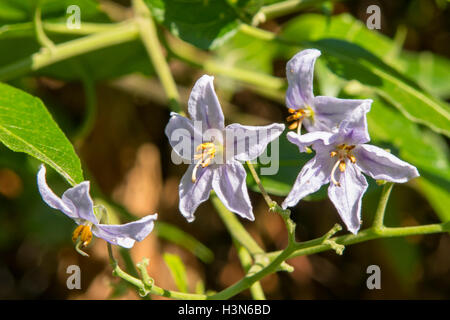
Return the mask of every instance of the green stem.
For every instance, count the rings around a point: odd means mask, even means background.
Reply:
[[[253,165],[250,161],[245,162],[249,168],[252,175],[260,190],[260,191],[264,198],[268,206],[270,211],[278,212],[282,217],[285,223],[286,227],[288,231],[288,237],[289,243],[295,243],[295,234],[296,226],[290,217],[291,211],[282,209],[275,201],[274,202],[265,190],[257,173]]]
[[[46,48],[52,53],[55,48],[55,46],[53,42],[47,37],[43,29],[43,27],[41,17],[41,4],[42,0],[38,0],[35,5],[34,16],[34,20],[33,20],[36,37],[39,43],[42,47]]]
[[[372,227],[374,231],[378,231],[384,228],[384,217],[387,204],[390,194],[394,185],[394,184],[390,182],[386,182],[383,188],[380,199],[375,215]]]
[[[293,13],[312,5],[319,5],[327,0],[286,0],[288,1],[283,1],[272,4],[271,5],[263,6],[255,16],[253,20],[253,25],[257,25],[270,19],[272,19]]]
[[[218,300],[226,300],[247,289],[254,283],[262,278],[267,275],[277,271],[277,269],[289,256],[293,250],[293,246],[289,246],[284,250],[271,262],[267,266],[263,267],[258,272],[254,273],[250,273],[240,280],[231,286],[207,298],[209,299]]]
[[[229,211],[215,194],[211,194],[211,200],[219,215],[234,240],[247,249],[249,253],[253,256],[258,254],[262,254],[265,252],[263,250],[250,235],[245,229],[234,214]]]
[[[170,298],[184,300],[203,300],[207,299],[207,295],[185,293],[167,290],[159,287],[153,284],[150,289],[148,285],[147,285],[140,279],[131,275],[124,271],[120,268],[117,261],[114,257],[111,244],[107,243],[110,260],[110,263],[113,270],[113,275],[117,276],[131,284],[136,287],[139,291],[141,295],[145,295],[149,293]]]
[[[199,50],[187,44],[176,39],[169,39],[169,43],[167,43],[167,48],[174,57],[194,67],[202,69],[211,74],[217,74],[229,77],[235,80],[254,86],[263,88],[263,90],[270,90],[274,95],[285,87],[286,83],[284,79],[275,77],[267,74],[246,70],[227,65],[223,65],[223,63],[218,63],[211,58],[210,56]]]
[[[246,161],[246,163],[252,175],[254,180],[258,186],[263,197],[269,207],[270,208],[272,208],[274,206],[274,202],[264,188],[258,175],[253,165],[250,161]]]
[[[384,238],[400,237],[447,232],[450,232],[450,222],[439,224],[433,224],[420,226],[406,227],[384,228],[378,232],[374,232],[373,229],[366,229],[359,232],[355,235],[351,234],[341,236],[329,239],[337,243],[345,246],[354,244],[375,239]],[[331,249],[331,245],[323,242],[323,237],[321,237],[316,239],[296,244],[295,249],[290,255],[288,259],[300,256],[313,254],[325,251]],[[267,254],[271,260],[278,256],[282,251],[275,251]]]
[[[18,77],[31,71],[35,71],[60,61],[102,48],[134,40],[139,36],[139,32],[137,24],[133,22],[130,22],[116,27],[108,31],[90,35],[82,38],[73,40],[60,44],[56,45],[51,54],[47,51],[39,51],[26,58],[4,67],[0,69],[0,82]]]
[[[234,240],[233,242],[236,249],[243,268],[246,273],[248,272],[252,265],[252,258],[247,249]],[[254,300],[266,300],[265,295],[261,285],[259,281],[257,281],[251,285],[249,289],[252,296]]]
[[[248,275],[231,286],[207,298],[210,299],[228,299],[245,290],[251,286],[254,282],[259,280],[265,276],[276,271],[278,266],[285,260],[299,256],[313,254],[332,249],[332,245],[324,241],[324,236],[305,242],[289,245],[285,250],[268,253],[265,255],[272,262],[254,274]],[[450,221],[442,224],[434,224],[422,226],[393,228],[384,228],[379,234],[370,229],[364,230],[355,235],[351,234],[329,239],[334,242],[341,245],[348,245],[379,238],[399,237],[423,234],[446,232],[450,232]]]
[[[153,19],[149,10],[142,0],[133,0],[133,6],[135,13],[137,23],[139,27],[140,36],[149,56],[153,66],[159,78],[168,98],[171,109],[176,112],[181,112],[180,99],[176,84],[173,78],[169,67],[162,51],[162,48],[159,42],[155,25]]]
[[[53,33],[61,34],[80,35],[86,35],[108,31],[116,28],[130,23],[128,20],[124,22],[116,23],[95,23],[83,22],[80,29],[71,29],[67,28],[66,24],[61,23],[43,22],[43,28],[46,32]]]

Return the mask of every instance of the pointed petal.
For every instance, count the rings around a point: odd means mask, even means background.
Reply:
[[[191,119],[195,121],[201,121],[203,124],[203,131],[213,128],[218,129],[224,129],[224,118],[222,110],[214,89],[213,82],[214,78],[213,76],[203,75],[195,84],[191,92],[188,103],[188,109]]]
[[[293,132],[287,132],[287,139],[292,143],[299,147],[300,152],[305,152],[307,147],[311,146],[317,151],[321,151],[326,152],[326,150],[334,141],[334,137],[333,133],[329,132],[321,131],[315,131],[303,135],[299,135]]]
[[[93,226],[92,232],[96,237],[104,239],[112,244],[121,246],[127,248],[133,247],[135,241],[142,241],[153,229],[155,220],[157,219],[157,213],[152,215],[148,215],[136,221],[120,225],[116,225],[98,224]]]
[[[331,97],[319,96],[314,98],[314,121],[304,122],[306,128],[310,131],[330,131],[338,127],[342,121],[349,118],[356,109],[361,108],[364,115],[370,110],[372,100],[348,99],[342,99]]]
[[[357,160],[356,164],[360,169],[362,171],[373,178],[398,183],[404,183],[411,179],[420,176],[416,168],[408,163],[401,160],[387,151],[372,145],[364,144],[356,147],[353,153]]]
[[[202,133],[197,131],[192,122],[192,121],[176,113],[172,112],[171,117],[165,129],[165,133],[173,149],[179,157],[187,161],[192,161],[194,156],[195,150],[195,146],[202,143]]]
[[[238,161],[246,161],[255,159],[263,153],[269,143],[279,137],[285,128],[284,124],[273,124],[265,126],[245,126],[236,123],[226,126],[226,151],[234,150],[233,154]]]
[[[349,231],[355,234],[357,233],[360,227],[361,215],[361,204],[363,195],[368,186],[367,181],[356,166],[347,163],[347,167],[343,173],[338,170],[336,171],[337,180],[341,186],[337,186],[331,183],[328,189],[328,196],[333,203],[346,226]]]
[[[62,196],[62,200],[67,204],[72,203],[76,209],[77,215],[81,219],[89,221],[95,224],[99,222],[93,212],[93,202],[91,198],[89,193],[90,187],[90,181],[85,181],[65,191]]]
[[[225,206],[228,209],[242,217],[253,221],[254,218],[252,206],[250,201],[246,184],[246,172],[242,164],[234,160],[232,163],[221,165],[214,173],[213,188],[219,198]]]
[[[37,180],[38,188],[42,198],[50,207],[61,211],[68,216],[73,219],[79,218],[77,214],[76,210],[73,204],[67,203],[57,196],[53,192],[49,187],[46,182],[46,169],[44,165],[41,165],[37,175]]]
[[[330,175],[332,168],[332,161],[328,156],[327,158],[315,156],[314,158],[309,161],[304,165],[297,178],[292,189],[281,205],[284,210],[288,207],[294,207],[302,198],[319,190],[321,186],[328,183],[330,179]]]
[[[211,166],[203,168],[199,167],[197,172],[195,184],[192,181],[192,173],[196,164],[191,164],[188,168],[181,180],[179,187],[179,209],[183,216],[190,222],[195,221],[194,213],[200,204],[208,199],[212,188],[213,172],[214,170]]]
[[[286,66],[286,74],[289,84],[286,95],[286,104],[289,108],[298,109],[307,106],[307,105],[312,106],[314,96],[313,95],[313,78],[315,61],[321,54],[319,50],[313,49],[307,49],[298,53],[292,58],[288,62]]]

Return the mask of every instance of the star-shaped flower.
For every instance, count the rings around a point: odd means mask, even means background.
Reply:
[[[54,194],[46,182],[46,169],[44,165],[41,165],[37,177],[38,188],[43,200],[51,207],[61,211],[76,222],[78,226],[75,230],[72,237],[75,242],[79,242],[82,247],[87,246],[92,239],[92,235],[103,239],[112,244],[121,246],[127,248],[133,247],[135,241],[142,241],[152,230],[158,214],[149,215],[136,221],[121,225],[100,224],[94,213],[94,209],[93,202],[89,194],[90,185],[89,181],[85,181],[65,191],[61,198]]]
[[[228,209],[249,220],[255,220],[246,184],[246,172],[240,161],[246,161],[255,159],[263,153],[269,143],[278,137],[284,130],[284,124],[274,124],[266,126],[245,126],[238,124],[232,124],[225,127],[222,110],[214,89],[212,76],[204,75],[197,81],[192,90],[188,104],[189,119],[173,112],[166,127],[165,132],[175,153],[190,164],[179,185],[179,209],[183,216],[191,223],[195,218],[194,213],[198,206],[209,198],[210,191],[214,190],[219,198]]]
[[[283,209],[295,206],[302,198],[319,190],[321,186],[330,182],[328,189],[328,196],[335,206],[339,214],[349,231],[356,234],[360,227],[361,221],[361,203],[362,197],[368,186],[367,182],[362,172],[374,179],[402,183],[419,176],[417,169],[413,166],[401,160],[385,150],[366,143],[370,140],[367,130],[365,111],[359,108],[349,119],[344,120],[338,129],[333,132],[326,132],[320,131],[308,133],[300,136],[292,132],[287,135],[289,141],[297,145],[302,153],[310,145],[316,152],[315,157],[305,164],[298,176],[292,189],[282,204]]]
[[[291,115],[287,119],[288,122],[293,121],[288,129],[297,129],[298,135],[303,124],[308,132],[319,131],[330,131],[334,129],[355,110],[360,107],[367,110],[373,100],[345,99],[341,99],[333,97],[321,96],[314,97],[313,92],[313,85],[314,65],[316,60],[322,53],[316,49],[306,49],[296,54],[287,64],[286,69],[286,73],[288,81],[288,87],[286,95],[286,104]]]

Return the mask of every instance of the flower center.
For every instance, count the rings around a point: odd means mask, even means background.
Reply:
[[[196,151],[198,152],[194,155],[194,159],[198,161],[197,162],[192,173],[192,182],[195,183],[196,181],[196,176],[197,170],[200,166],[203,168],[208,166],[214,158],[216,154],[217,151],[216,146],[213,142],[207,142],[201,144],[197,146]]]
[[[92,234],[91,227],[92,223],[88,223],[85,225],[79,225],[74,231],[72,237],[73,242],[77,242],[80,241],[82,247],[86,247],[91,241],[93,236]]]
[[[335,150],[330,153],[330,158],[337,157],[337,160],[338,159],[334,165],[332,170],[331,173],[331,180],[336,186],[340,186],[340,184],[335,178],[335,173],[338,168],[342,172],[344,172],[346,168],[346,159],[350,159],[351,163],[356,163],[356,158],[352,153],[352,151],[355,147],[355,145],[351,145],[341,144],[337,146]]]
[[[293,122],[287,127],[291,130],[297,129],[297,133],[300,134],[300,132],[303,120],[308,117],[314,118],[314,112],[312,108],[306,104],[305,108],[296,110],[291,108],[288,109],[288,111],[291,115],[286,118],[287,122]]]

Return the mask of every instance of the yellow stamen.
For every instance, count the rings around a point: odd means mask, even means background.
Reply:
[[[291,124],[287,127],[291,130],[293,130],[297,129],[297,134],[301,135],[300,134],[302,123],[305,118],[309,117],[313,119],[314,117],[314,112],[312,108],[306,104],[305,108],[299,109],[295,109],[289,108],[288,111],[291,115],[286,118],[286,122],[296,121]]]
[[[196,177],[199,166],[203,166],[201,167],[204,168],[208,166],[214,158],[216,153],[216,147],[214,143],[210,142],[206,142],[201,144],[197,146],[196,151],[200,152],[195,155],[194,154],[194,159],[199,161],[196,164],[192,173],[191,179],[193,183],[195,183],[197,179]]]
[[[91,241],[93,236],[92,235],[91,226],[92,225],[89,224],[85,225],[79,225],[74,231],[72,236],[72,240],[76,243],[79,238],[82,247],[86,247]]]
[[[336,186],[340,186],[340,183],[336,180],[335,175],[337,168],[339,168],[340,172],[345,172],[346,168],[346,163],[345,159],[348,158],[353,164],[356,163],[356,157],[351,153],[355,146],[353,145],[339,144],[341,145],[336,146],[336,150],[330,152],[330,157],[332,158],[337,156],[339,158],[338,159],[334,165],[331,174],[331,180]]]
[[[346,168],[346,164],[344,160],[341,160],[339,166],[339,170],[342,172],[344,172]]]
[[[354,155],[348,154],[347,153],[347,157],[352,163],[356,163],[356,157]]]
[[[289,129],[292,130],[296,129],[298,127],[299,123],[299,121],[297,121],[293,123],[288,126]]]
[[[79,225],[73,232],[72,238],[73,242],[76,242],[80,235],[82,230],[83,230],[84,226],[85,225]]]

